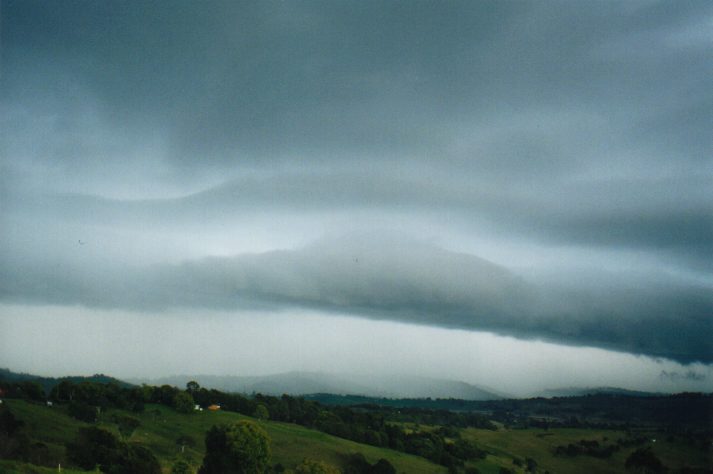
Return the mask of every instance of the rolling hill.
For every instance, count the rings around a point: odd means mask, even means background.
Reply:
[[[31,374],[14,372],[6,368],[0,368],[0,381],[13,382],[17,382],[30,381],[39,383],[48,395],[52,388],[64,380],[70,381],[74,383],[79,383],[85,381],[105,384],[110,383],[114,383],[122,387],[130,387],[131,384],[113,377],[102,374],[96,374],[89,376],[75,376],[53,377],[47,377]]]
[[[206,388],[213,388],[224,391],[249,394],[253,393],[302,395],[321,393],[328,393],[338,395],[358,395],[391,398],[454,398],[466,400],[494,400],[508,397],[494,390],[458,381],[406,375],[378,376],[363,374],[337,375],[318,372],[290,372],[280,374],[261,376],[182,375],[152,379],[129,379],[136,384],[145,383],[152,385],[166,384],[184,388],[188,381],[194,380]]]
[[[185,459],[195,470],[201,463],[205,450],[203,442],[206,431],[213,425],[252,418],[225,411],[212,412],[208,410],[188,415],[180,414],[174,410],[160,405],[151,405],[141,414],[111,410],[103,414],[97,425],[119,435],[118,426],[111,421],[114,414],[125,414],[137,418],[140,424],[126,441],[149,448],[158,459],[164,472],[168,473],[176,460]],[[262,420],[259,423],[272,439],[272,464],[279,464],[287,468],[294,468],[305,458],[320,460],[336,466],[343,466],[348,455],[361,452],[372,464],[381,458],[387,459],[400,473],[445,473],[445,468],[432,463],[420,457],[388,449],[361,444],[293,424]],[[70,418],[62,406],[49,407],[21,400],[4,400],[15,416],[24,422],[26,433],[35,443],[43,443],[48,447],[49,465],[63,462],[64,445],[75,437],[78,429],[89,424]],[[26,464],[14,461],[0,461],[0,472],[51,472],[41,469],[33,470]],[[176,442],[180,438],[190,441],[184,447]]]

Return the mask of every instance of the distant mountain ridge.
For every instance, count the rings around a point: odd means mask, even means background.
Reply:
[[[600,394],[640,397],[646,397],[663,396],[663,393],[640,391],[624,389],[616,387],[566,387],[568,388],[549,389],[543,390],[535,394],[534,396],[543,398],[564,397],[576,397],[590,395],[602,395]]]
[[[0,381],[13,382],[18,382],[31,381],[39,383],[42,387],[46,394],[49,394],[53,387],[65,380],[75,383],[80,383],[85,381],[101,383],[105,384],[110,383],[114,383],[122,387],[130,387],[132,384],[116,378],[102,374],[96,374],[89,376],[74,376],[52,377],[47,377],[24,373],[14,372],[6,368],[0,368]]]
[[[114,383],[125,388],[144,383],[151,385],[169,385],[184,388],[187,382],[194,380],[204,387],[229,392],[248,394],[260,393],[270,395],[288,394],[297,396],[318,395],[352,396],[379,399],[453,399],[469,401],[484,401],[508,399],[572,397],[579,397],[591,395],[612,395],[636,397],[652,397],[665,396],[665,393],[630,390],[616,387],[567,387],[541,390],[525,397],[516,397],[487,387],[470,384],[466,382],[409,375],[380,376],[360,374],[340,375],[317,372],[290,372],[260,376],[177,375],[157,378],[129,378],[122,380],[106,375],[48,377],[12,371],[6,368],[0,368],[0,381],[11,382],[33,381],[39,383],[46,393],[63,380],[79,383],[86,381],[102,383]],[[360,404],[366,401],[354,400]]]
[[[305,395],[321,393],[340,395],[358,395],[391,398],[454,398],[466,400],[494,400],[508,398],[509,396],[491,389],[470,384],[466,382],[407,375],[378,376],[361,374],[337,375],[318,372],[289,372],[274,375],[258,376],[183,375],[150,379],[129,379],[134,382],[156,385],[166,384],[182,387],[189,381],[194,380],[204,387],[225,391],[249,394],[256,393],[275,395],[287,394],[294,395]]]

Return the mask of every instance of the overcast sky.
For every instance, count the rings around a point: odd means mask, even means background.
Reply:
[[[522,394],[532,390],[575,385],[611,385],[650,390],[713,390],[713,4],[705,1],[554,2],[458,1],[260,2],[4,1],[0,10],[0,366],[49,375],[102,372],[127,377],[199,372],[237,375],[309,370],[439,375]]]

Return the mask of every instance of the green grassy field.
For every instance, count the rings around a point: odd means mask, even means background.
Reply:
[[[484,473],[496,473],[501,466],[506,467],[516,472],[524,472],[524,468],[520,468],[513,463],[514,457],[524,461],[528,456],[537,462],[539,472],[562,473],[578,473],[585,472],[593,474],[626,473],[624,466],[627,458],[637,447],[624,448],[605,459],[583,455],[572,457],[554,456],[554,448],[559,445],[575,444],[580,440],[595,440],[604,444],[609,444],[620,438],[626,438],[624,431],[585,429],[518,429],[493,431],[478,429],[467,429],[462,431],[462,437],[475,442],[481,447],[492,453],[487,459],[471,464]],[[710,459],[703,451],[694,448],[680,441],[669,442],[664,439],[658,439],[653,443],[650,438],[643,446],[649,446],[666,467],[677,469],[684,466],[704,468],[710,468]]]
[[[150,449],[160,461],[164,472],[170,472],[170,468],[176,459],[183,458],[197,468],[201,463],[204,452],[203,440],[206,431],[215,424],[228,423],[244,419],[257,420],[234,413],[205,411],[188,415],[180,414],[169,408],[156,405],[147,405],[146,410],[140,414],[111,410],[102,415],[98,425],[120,436],[117,426],[110,421],[113,414],[124,413],[139,419],[141,424],[131,435],[128,441],[140,444]],[[394,451],[356,443],[293,424],[264,421],[260,423],[272,439],[272,464],[280,463],[287,468],[294,468],[305,457],[324,461],[337,466],[343,466],[345,455],[360,452],[372,463],[384,457],[401,473],[444,473],[445,469],[422,458]],[[24,421],[26,431],[34,441],[41,441],[47,445],[53,459],[62,459],[65,443],[73,439],[78,429],[88,424],[69,418],[62,407],[48,407],[19,400],[5,400],[16,417]],[[0,464],[0,472],[58,472],[39,468],[33,471],[26,464],[22,469],[14,471],[17,465],[7,461],[4,465]],[[188,436],[195,441],[195,446],[186,446],[183,450],[175,441],[180,436]],[[62,472],[72,472],[63,468]]]
[[[138,418],[141,424],[130,436],[127,441],[140,444],[150,449],[159,460],[164,472],[169,472],[175,460],[184,459],[196,469],[200,466],[204,453],[203,439],[206,431],[213,425],[249,419],[260,424],[272,439],[272,464],[281,464],[286,468],[293,468],[305,458],[320,460],[339,467],[344,467],[346,456],[352,453],[361,453],[372,463],[384,457],[401,473],[444,473],[446,469],[422,458],[387,449],[368,446],[332,436],[294,424],[256,420],[236,413],[203,411],[185,415],[161,405],[147,405],[146,410],[139,414],[111,410],[102,414],[98,425],[120,436],[117,425],[111,421],[114,414],[124,414]],[[525,473],[525,467],[514,464],[513,459],[525,460],[530,457],[536,461],[539,473],[625,473],[625,460],[637,447],[627,446],[606,459],[583,455],[572,457],[555,456],[554,449],[560,445],[576,444],[581,440],[595,440],[604,446],[629,437],[624,431],[587,429],[506,429],[500,425],[498,431],[472,428],[461,430],[461,435],[490,453],[485,459],[467,463],[484,474],[497,474],[502,466],[518,473]],[[5,400],[16,417],[25,422],[24,430],[33,440],[47,444],[50,459],[55,466],[64,459],[64,445],[75,438],[78,428],[88,425],[69,417],[62,406],[48,407],[19,400]],[[646,443],[668,468],[675,470],[685,466],[711,469],[711,455],[689,445],[680,438],[666,439],[649,432]],[[0,461],[0,473],[49,473],[57,470],[9,461]],[[402,427],[413,430],[433,430],[437,427],[404,423]],[[193,442],[182,447],[175,441],[180,437],[189,437]],[[73,473],[82,471],[72,471],[63,467],[62,472]],[[647,433],[635,433],[639,437]]]

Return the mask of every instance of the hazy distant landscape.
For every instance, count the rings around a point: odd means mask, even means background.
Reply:
[[[55,466],[90,468],[97,464],[103,472],[294,472],[298,473],[495,472],[660,472],[705,473],[711,471],[713,432],[713,394],[636,394],[614,388],[593,390],[590,394],[548,398],[508,399],[472,392],[478,398],[395,398],[324,392],[295,396],[298,392],[340,380],[323,374],[288,374],[263,378],[223,377],[203,378],[208,383],[255,389],[260,383],[273,388],[293,386],[295,390],[277,395],[216,390],[189,379],[182,389],[163,380],[161,385],[131,385],[104,375],[58,379],[19,374],[5,369],[0,372],[0,441],[0,466],[7,472],[49,472]],[[232,426],[252,426],[249,437],[236,438],[250,447],[223,454],[211,435],[216,426]],[[267,450],[257,450],[249,439],[263,440]],[[224,459],[237,458],[233,465]]]
[[[631,0],[616,2],[489,0],[224,0],[153,2],[134,0],[4,0],[0,6],[0,368],[0,473],[103,472],[112,474],[259,473],[327,474],[458,473],[711,473],[713,374],[713,2],[702,0]]]
[[[313,372],[293,372],[289,373],[252,377],[191,375],[142,380],[128,380],[135,383],[147,383],[153,385],[164,385],[183,386],[191,380],[199,381],[202,386],[229,392],[234,392],[247,394],[258,393],[273,395],[289,394],[294,395],[305,395],[319,393],[346,395],[359,395],[392,398],[454,398],[470,400],[487,400],[507,397],[507,395],[482,387],[475,386],[464,382],[415,376],[399,375],[386,376],[362,374],[345,374],[341,375]]]

